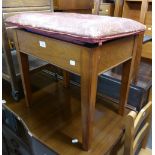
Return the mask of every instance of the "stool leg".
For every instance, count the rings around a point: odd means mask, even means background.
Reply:
[[[93,52],[84,51],[83,53],[82,51],[81,77],[81,101],[82,119],[82,135],[83,149],[87,151],[90,148],[92,140],[93,134],[93,126],[95,107],[96,98],[97,86],[97,81],[98,73],[97,75],[98,67],[98,51],[91,51]]]
[[[63,71],[63,84],[65,88],[69,88],[70,83],[69,72],[64,70]]]
[[[138,35],[137,43],[137,47],[135,60],[134,65],[134,69],[132,75],[133,73],[132,77],[133,75],[133,83],[136,84],[138,76],[139,68],[141,60],[142,46],[144,34],[143,33]]]
[[[120,97],[120,101],[119,114],[122,115],[124,114],[124,109],[128,99],[128,94],[130,82],[131,82],[130,77],[130,76],[131,60],[126,61],[124,64],[123,62],[122,75],[122,81],[121,88]]]
[[[130,85],[132,79],[132,75],[134,67],[136,55],[138,38],[140,36],[135,36],[135,40],[133,48],[133,52],[132,59],[129,60],[123,63],[122,72],[122,79],[121,83],[122,82],[121,86],[120,95],[119,112],[120,115],[124,115],[125,106],[128,100],[128,97]]]
[[[31,104],[32,95],[30,83],[29,69],[28,56],[29,55],[19,52],[17,52],[19,63],[20,70],[22,82],[23,83],[23,87],[26,101],[26,105],[29,107]]]

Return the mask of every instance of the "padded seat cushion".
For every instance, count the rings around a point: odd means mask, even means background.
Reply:
[[[9,24],[13,26],[17,26],[20,28],[24,28],[30,31],[31,31],[48,36],[53,37],[58,37],[59,39],[64,38],[68,39],[73,40],[81,41],[89,43],[99,43],[116,38],[124,37],[125,36],[132,35],[145,31],[145,26],[142,24],[136,21],[130,19],[115,17],[101,16],[88,14],[68,13],[22,13],[7,18],[6,20],[7,24]]]

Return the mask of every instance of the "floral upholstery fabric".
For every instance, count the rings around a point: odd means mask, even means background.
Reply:
[[[97,43],[125,36],[132,35],[145,31],[145,26],[142,24],[136,21],[129,19],[117,17],[101,16],[88,14],[68,13],[21,13],[23,14],[18,14],[7,18],[6,23],[11,25],[13,26],[17,26],[20,28],[24,28],[31,31],[45,35],[53,37],[56,36],[73,39],[90,43]]]

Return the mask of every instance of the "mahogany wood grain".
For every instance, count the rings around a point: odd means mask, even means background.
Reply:
[[[141,59],[142,49],[142,45],[143,41],[144,33],[140,33],[137,37],[137,46],[135,60],[134,65],[133,69],[134,68],[132,75],[133,83],[136,83],[137,81],[138,72]]]
[[[16,48],[18,59],[20,69],[21,77],[23,85],[24,92],[26,101],[26,104],[28,107],[31,106],[32,95],[30,83],[29,65],[28,56],[29,55],[20,52],[19,46],[19,42],[16,31],[14,31],[14,40]]]
[[[103,44],[103,46],[99,46],[98,49],[98,50],[102,51],[100,53],[100,60],[101,58],[99,65],[98,73],[101,74],[101,73],[106,71],[116,66],[117,66],[122,63],[132,58],[132,51],[134,44],[134,38],[133,36],[129,36],[131,37],[122,38],[115,40],[113,40],[109,42]]]
[[[65,88],[69,88],[70,83],[70,79],[69,75],[70,75],[68,71],[63,70],[63,78],[64,86]]]
[[[81,54],[81,99],[82,117],[82,123],[83,125],[82,130],[83,140],[82,138],[83,143],[83,147],[85,150],[89,150],[89,147],[90,149],[93,133],[93,128],[94,114],[96,98],[98,72],[98,66],[100,59],[100,51],[98,50],[94,51],[83,51]]]
[[[35,34],[27,32],[25,32],[21,30],[17,30],[18,37],[20,49],[20,51],[37,57],[44,60],[49,62],[50,63],[54,64],[59,67],[74,73],[79,74],[80,74],[80,59],[81,47],[74,44],[69,43],[62,41],[58,41],[55,39],[50,38]],[[46,47],[45,48],[41,47],[40,46],[39,41],[44,41],[46,45]],[[71,60],[75,61],[75,65],[70,65],[70,60]],[[61,47],[60,45],[61,43]]]
[[[59,154],[76,155],[101,155],[106,154],[110,151],[120,138],[123,134],[124,125],[124,117],[120,116],[115,112],[113,104],[98,98],[96,104],[94,116],[94,138],[92,142],[91,148],[88,152],[81,149],[82,138],[81,133],[82,128],[81,123],[81,109],[80,92],[80,88],[71,84],[70,89],[64,89],[62,81],[56,82],[47,74],[43,72],[38,72],[33,74],[31,78],[32,84],[32,88],[37,88],[34,93],[34,99],[36,102],[34,103],[32,108],[26,108],[25,103],[25,99],[23,98],[16,104],[12,99],[10,94],[8,90],[10,89],[8,83],[3,83],[3,96],[7,101],[6,105],[14,112],[25,122],[33,136],[34,136]],[[73,138],[78,138],[78,143],[73,145],[72,140]]]
[[[19,73],[21,73],[21,78],[23,83],[23,87],[26,101],[28,107],[31,106],[32,100],[32,96],[30,84],[30,80],[28,79],[30,79],[29,70],[28,55],[25,54],[17,51],[18,61],[20,66],[20,70],[23,70]]]
[[[120,97],[119,114],[123,115],[124,113],[124,108],[127,102],[128,98],[129,88],[129,84],[130,86],[132,76],[132,72],[134,68],[133,69],[135,62],[137,48],[138,38],[136,35],[134,44],[133,49],[133,54],[132,59],[129,60],[124,63],[123,62],[122,71],[122,81],[121,79],[122,85],[121,83]]]
[[[119,103],[120,105],[119,114],[123,115],[124,113],[124,106],[126,105],[128,97],[128,87],[131,81],[130,76],[130,70],[131,64],[131,60],[129,60],[125,62],[122,67],[122,78],[121,82],[122,82],[121,86],[120,95],[120,103]]]
[[[124,68],[122,84],[121,95],[119,109],[119,113],[123,116],[125,105],[127,100],[129,85],[131,81],[131,72],[135,57],[136,51],[137,38],[136,41],[133,36],[125,37],[111,41],[106,42],[101,46],[90,48],[51,38],[28,32],[21,30],[16,30],[16,40],[19,39],[16,43],[19,54],[21,69],[21,74],[23,75],[22,79],[24,87],[26,100],[27,104],[30,104],[31,99],[30,84],[28,74],[28,68],[26,68],[27,63],[27,59],[26,55],[32,55],[70,72],[81,75],[81,93],[82,127],[82,144],[84,150],[89,150],[92,142],[93,132],[93,126],[94,114],[96,98],[97,84],[97,80],[98,74],[118,65],[121,63],[124,63]],[[39,41],[44,41],[45,44],[43,48],[40,46]],[[68,83],[68,78],[66,75],[64,82],[67,87]]]

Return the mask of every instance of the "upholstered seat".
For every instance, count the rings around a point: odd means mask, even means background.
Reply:
[[[71,13],[22,13],[24,14],[20,14],[7,18],[6,21],[7,23],[15,26],[15,25],[21,28],[24,28],[31,31],[45,35],[53,37],[66,38],[66,39],[77,40],[90,43],[99,43],[116,38],[118,38],[134,34],[141,32],[145,30],[145,26],[142,24],[133,20],[129,19],[122,18],[116,17],[100,16],[96,15]]]

